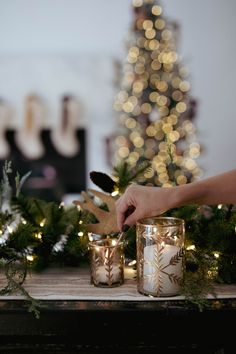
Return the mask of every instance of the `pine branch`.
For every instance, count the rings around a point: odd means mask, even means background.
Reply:
[[[19,254],[18,253],[14,247],[9,247],[9,245],[1,245],[0,250],[0,259],[1,259],[5,262],[6,259],[8,261],[13,259],[16,260],[19,258]]]
[[[36,225],[36,221],[34,216],[32,212],[32,208],[33,202],[32,204],[33,199],[32,198],[28,198],[20,194],[17,198],[15,197],[12,198],[12,203],[11,201],[13,211],[16,213],[20,214],[22,217],[33,225]]]
[[[130,177],[129,182],[135,181],[140,175],[142,175],[150,170],[151,166],[151,162],[148,160],[144,160],[141,164],[137,166],[137,168],[136,172],[133,173]]]
[[[181,293],[185,298],[185,300],[187,304],[191,304],[197,306],[200,311],[203,311],[204,308],[210,307],[209,300],[208,302],[207,295],[211,294],[215,297],[216,296],[214,291],[213,284],[212,280],[208,278],[199,271],[198,271],[194,273],[190,272],[186,272],[183,280],[181,284]]]
[[[36,245],[40,242],[34,235],[37,230],[33,225],[27,222],[26,224],[20,223],[17,227],[9,236],[8,245],[9,247],[14,249],[19,252],[21,252],[28,248],[27,247]]]
[[[130,172],[128,169],[128,164],[125,162],[121,162],[120,164],[114,167],[113,172],[114,170],[113,174],[118,180],[118,186],[120,190],[124,189],[128,186],[130,179]]]
[[[25,289],[22,285],[23,284],[27,274],[27,265],[26,261],[17,264],[15,259],[10,259],[7,263],[5,267],[5,273],[7,280],[7,284],[4,288],[0,290],[0,295],[8,295],[16,292],[20,292],[26,299],[28,303],[28,311],[33,313],[38,320],[40,316],[39,306],[40,308],[40,302],[32,297]]]
[[[26,173],[21,179],[19,174],[17,171],[17,174],[15,178],[16,192],[16,197],[19,197],[22,187],[25,182],[30,175],[31,173],[31,171],[27,172],[29,173]]]
[[[44,219],[46,215],[45,214],[44,210],[45,202],[39,199],[34,198],[33,201],[34,204],[36,208],[37,217],[38,215],[40,216],[36,218],[38,219],[40,218],[42,220]],[[38,210],[38,214],[37,212]]]
[[[123,162],[115,167],[114,168],[114,175],[118,180],[117,184],[119,189],[121,192],[132,182],[136,181],[137,179],[151,168],[151,162],[148,160],[144,160],[138,165],[137,165],[135,169],[129,167],[127,163],[128,162]]]
[[[229,220],[232,214],[233,209],[234,205],[232,204],[231,203],[228,207],[228,209],[226,215],[226,219]]]

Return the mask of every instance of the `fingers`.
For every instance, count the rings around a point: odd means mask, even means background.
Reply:
[[[124,203],[121,201],[124,199],[122,195],[116,202],[115,205],[116,209],[117,225],[121,233],[125,217],[125,213],[126,207]]]
[[[125,219],[124,223],[130,226],[134,225],[140,218],[140,217],[137,210],[136,210]]]
[[[135,209],[129,202],[127,197],[124,195],[118,199],[115,205],[116,206],[117,220],[117,224],[120,231],[124,230],[123,229],[123,225],[126,224],[130,225],[129,226],[133,225],[126,222],[127,220],[127,216],[131,214],[132,214]]]
[[[117,215],[117,225],[120,232],[122,232],[122,228],[124,223],[124,214],[118,212]]]

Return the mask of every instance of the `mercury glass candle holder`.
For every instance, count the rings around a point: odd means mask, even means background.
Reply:
[[[137,224],[136,230],[137,252],[137,287],[139,292],[143,294],[156,297],[167,296],[174,296],[179,294],[181,289],[180,285],[183,278],[183,270],[184,264],[183,260],[184,252],[185,230],[185,221],[179,218],[167,217],[154,217],[140,220]]]
[[[99,287],[114,287],[122,285],[124,282],[124,255],[123,242],[119,242],[117,245],[117,241],[113,239],[103,239],[89,242],[90,266],[91,282],[94,286]]]

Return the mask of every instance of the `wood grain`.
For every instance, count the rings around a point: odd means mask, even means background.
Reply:
[[[50,268],[40,273],[29,273],[24,284],[25,289],[35,298],[42,300],[80,300],[129,301],[155,301],[178,300],[184,300],[184,296],[160,297],[150,297],[140,294],[137,290],[136,271],[127,267],[125,269],[125,281],[123,285],[113,288],[100,288],[96,287],[90,283],[90,273],[88,267],[80,267],[76,268]],[[217,298],[221,299],[232,299],[236,298],[236,284],[218,284],[215,286]],[[0,300],[17,300],[24,299],[23,295],[15,294],[5,296],[0,296]],[[0,287],[2,288],[6,282],[4,274],[0,272]],[[212,294],[207,297],[212,299]]]

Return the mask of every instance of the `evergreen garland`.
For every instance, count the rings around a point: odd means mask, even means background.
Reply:
[[[21,178],[17,173],[15,180],[15,186],[11,186],[9,176],[12,172],[11,163],[6,162],[3,169],[3,176],[0,187],[0,264],[5,270],[7,285],[1,290],[0,294],[9,294],[17,291],[22,293],[29,301],[29,310],[34,312],[35,316],[39,317],[39,303],[28,294],[23,285],[28,270],[40,271],[51,265],[70,266],[78,266],[83,262],[88,262],[88,247],[89,234],[86,229],[86,224],[97,222],[96,218],[86,210],[81,210],[74,205],[66,207],[55,202],[47,202],[41,199],[24,196],[21,192],[21,188],[29,173]],[[236,281],[236,210],[233,205],[203,206],[190,205],[170,210],[162,215],[184,218],[186,227],[185,274],[182,286],[182,292],[187,300],[195,304],[201,309],[207,304],[206,295],[210,293],[214,295],[213,282],[232,283]],[[146,161],[135,171],[130,171],[126,163],[115,167],[113,175],[116,185],[115,189],[123,192],[128,185],[134,181],[138,182],[140,177],[150,167]],[[134,260],[136,256],[136,230],[134,226],[126,232],[125,247],[125,255],[128,260]],[[96,179],[96,174],[94,174],[94,183],[105,190]],[[106,208],[106,205],[100,205],[101,208]]]

